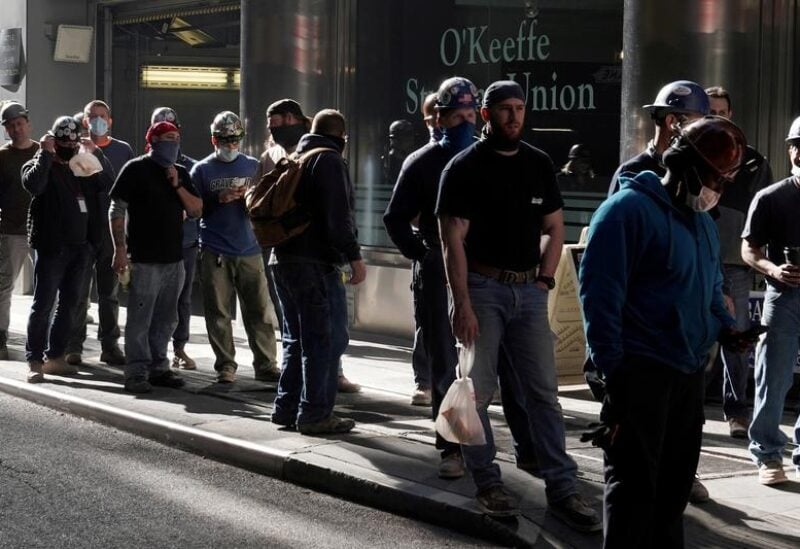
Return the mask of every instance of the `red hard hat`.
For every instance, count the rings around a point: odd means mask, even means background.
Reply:
[[[719,175],[732,178],[740,167],[746,148],[746,139],[740,128],[728,119],[718,116],[706,116],[688,124],[681,129],[681,136],[710,168]]]

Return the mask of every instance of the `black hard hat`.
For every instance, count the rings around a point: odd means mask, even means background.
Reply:
[[[694,82],[686,80],[678,80],[670,83],[662,87],[655,100],[652,104],[645,105],[642,107],[652,113],[657,109],[663,109],[669,112],[688,113],[696,113],[704,116],[709,114],[710,108],[708,96],[703,88],[698,84]]]

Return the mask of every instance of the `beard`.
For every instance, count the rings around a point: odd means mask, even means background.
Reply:
[[[489,123],[484,128],[483,137],[491,145],[493,149],[501,151],[514,151],[518,149],[522,134],[522,130],[521,125],[517,127],[509,127],[498,122],[490,119]]]

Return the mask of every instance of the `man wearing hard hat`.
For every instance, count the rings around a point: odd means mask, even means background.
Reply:
[[[20,103],[9,101],[4,104],[0,110],[0,120],[10,140],[0,148],[0,360],[9,360],[7,345],[8,331],[10,320],[11,295],[17,278],[24,264],[30,256],[30,249],[27,239],[27,215],[31,197],[22,187],[20,175],[22,165],[32,158],[39,149],[39,144],[30,138],[31,130],[27,109]]]

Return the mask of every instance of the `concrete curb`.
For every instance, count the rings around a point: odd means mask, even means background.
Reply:
[[[468,507],[472,501],[455,494],[444,494],[421,484],[403,487],[389,478],[369,478],[349,473],[340,461],[310,458],[309,453],[277,449],[191,427],[61,393],[40,386],[0,377],[0,391],[60,411],[101,423],[209,458],[389,512],[406,516],[507,546],[522,547],[566,547],[524,516],[510,521],[500,521],[489,518],[477,510]]]

